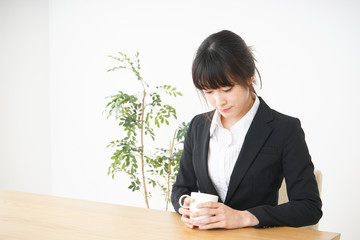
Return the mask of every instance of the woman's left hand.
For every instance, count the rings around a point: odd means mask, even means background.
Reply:
[[[196,212],[191,212],[190,216],[193,218],[209,215],[213,216],[198,220],[191,220],[192,225],[198,225],[200,229],[208,229],[221,228],[230,229],[248,227],[257,225],[259,222],[257,218],[252,214],[248,211],[241,211],[233,209],[229,207],[222,203],[214,202],[208,202],[204,203],[197,204],[197,208],[203,209]]]

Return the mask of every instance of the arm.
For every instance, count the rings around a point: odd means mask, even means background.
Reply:
[[[180,165],[177,177],[172,189],[171,198],[172,203],[175,211],[179,213],[179,207],[180,209],[179,200],[180,197],[185,194],[189,195],[193,191],[198,191],[196,184],[197,181],[193,167],[192,150],[193,146],[192,139],[192,133],[194,126],[194,119],[190,123],[187,134],[185,138],[183,152],[180,161]]]
[[[310,225],[317,223],[322,215],[321,207],[322,203],[320,198],[316,181],[313,171],[315,170],[311,160],[305,140],[304,134],[299,121],[297,118],[296,121],[292,121],[290,122],[284,138],[282,157],[282,163],[284,175],[287,186],[287,191],[289,199],[289,202],[278,206],[262,205],[247,210],[259,219],[259,225],[256,227],[275,226],[291,226],[296,227]]]

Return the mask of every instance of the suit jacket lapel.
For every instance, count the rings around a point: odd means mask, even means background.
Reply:
[[[215,111],[211,111],[213,112],[210,112],[208,117],[211,119],[206,119],[204,124],[201,128],[201,134],[200,132],[201,139],[199,142],[200,151],[199,158],[197,160],[199,175],[198,179],[199,185],[206,187],[203,191],[210,194],[218,195],[218,194],[209,176],[208,169],[208,153],[210,137],[210,131],[209,133],[212,118]]]
[[[273,118],[271,110],[260,97],[260,105],[251,125],[244,140],[244,142],[231,176],[228,190],[227,195],[225,200],[225,204],[229,201],[234,194],[240,184],[248,169],[251,165],[255,158],[272,131],[272,129],[267,123],[271,121]]]

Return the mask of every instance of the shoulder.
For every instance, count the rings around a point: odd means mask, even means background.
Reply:
[[[207,112],[206,112],[199,114],[195,115],[191,121],[191,123],[196,124],[203,124],[207,122],[211,122],[212,120],[212,118],[214,114],[215,110]]]
[[[279,112],[275,110],[272,110],[275,122],[277,122],[279,124],[291,125],[295,125],[299,123],[301,121],[296,117],[290,116]]]
[[[284,139],[289,139],[295,136],[304,136],[304,132],[301,126],[300,120],[296,117],[290,116],[286,114],[282,113],[271,108],[260,98],[261,102],[258,111],[258,118],[262,120],[267,125],[272,128],[273,132],[277,135],[282,137]]]
[[[195,132],[202,135],[208,133],[211,125],[212,119],[213,116],[215,111],[213,109],[213,111],[202,113],[195,116],[193,118],[190,122],[188,132]]]
[[[299,119],[296,117],[290,116],[273,109],[266,104],[264,100],[260,97],[259,96],[260,101],[260,105],[257,113],[259,116],[261,118],[272,125],[278,125],[282,126],[298,124],[300,123]]]

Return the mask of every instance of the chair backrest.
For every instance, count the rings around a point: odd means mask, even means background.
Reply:
[[[278,205],[285,203],[289,201],[288,199],[286,187],[285,179],[284,179],[279,190],[279,194]],[[317,183],[319,191],[320,196],[321,195],[322,185],[322,174],[320,170],[315,170],[314,173]],[[319,223],[317,223],[317,224],[309,226],[304,227],[304,228],[313,229],[317,230],[318,228]]]

